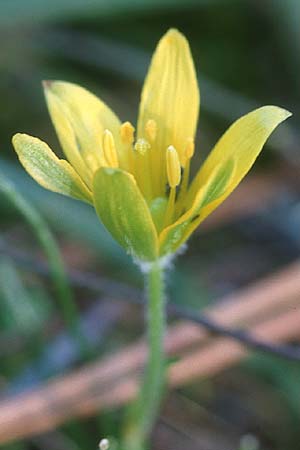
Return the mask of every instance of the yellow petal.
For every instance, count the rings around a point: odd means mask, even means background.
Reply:
[[[288,111],[274,106],[266,106],[253,111],[237,120],[225,133],[218,142],[199,171],[192,185],[187,203],[188,211],[173,224],[164,230],[160,236],[160,248],[162,254],[175,251],[179,246],[183,244],[204,219],[225,200],[240,182],[250,169],[254,163],[268,137],[277,126],[291,115]]]
[[[160,182],[160,187],[164,189],[165,171],[165,166],[164,162],[166,149],[171,145],[175,147],[178,153],[181,164],[184,166],[186,160],[185,149],[188,141],[194,137],[198,118],[199,106],[199,90],[193,61],[187,40],[179,31],[171,29],[161,39],[153,56],[143,89],[141,99],[138,124],[138,138],[147,138],[146,133],[148,121],[155,121],[157,128],[155,145],[156,155],[160,156],[162,165],[160,174],[155,174]]]
[[[236,187],[251,168],[262,149],[266,141],[270,135],[278,125],[289,117],[291,113],[281,108],[274,106],[264,106],[253,111],[243,116],[233,123],[223,135],[213,149],[200,169],[192,185],[189,195],[189,202],[192,204],[194,196],[199,189],[207,183],[215,167],[220,164],[225,164],[230,159],[234,160],[235,168],[235,174],[230,184],[218,204],[222,202]],[[208,212],[210,213],[217,206],[217,205]]]
[[[13,145],[17,153],[21,163],[29,174],[42,186],[47,189],[91,203],[93,202],[91,193],[78,175],[67,161],[59,159],[52,151],[47,144],[37,138],[24,134],[17,133],[13,138]]]
[[[92,181],[92,174],[103,164],[102,139],[105,128],[113,133],[116,143],[117,150],[120,152],[119,156],[121,164],[125,164],[126,155],[122,154],[123,146],[121,142],[119,129],[121,124],[119,120],[106,104],[93,94],[78,85],[70,83],[58,81],[48,81],[44,83],[45,89],[45,93],[49,111],[63,149],[68,159],[75,168],[88,183],[91,187]]]

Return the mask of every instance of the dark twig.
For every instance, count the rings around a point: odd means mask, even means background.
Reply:
[[[190,309],[179,307],[173,304],[168,304],[168,311],[173,314],[196,323],[204,327],[213,333],[226,337],[231,338],[255,350],[279,356],[289,360],[300,361],[300,349],[290,345],[277,345],[265,342],[257,338],[247,331],[237,330],[227,327],[218,324],[213,320],[204,315],[198,313]]]
[[[213,334],[220,335],[231,338],[252,349],[281,357],[293,361],[300,361],[300,349],[289,345],[278,345],[262,341],[254,336],[249,332],[234,329],[218,324],[212,319],[191,309],[169,303],[167,307],[168,313],[173,316],[191,321],[202,326]],[[126,301],[136,304],[143,305],[144,301],[141,291],[124,283],[113,281],[107,278],[93,274],[72,269],[68,272],[71,283],[76,287],[88,289],[98,293],[105,293],[106,297],[112,297],[115,299]],[[28,257],[25,253],[10,248],[0,241],[0,251],[4,252],[14,259],[17,263],[27,270],[33,271],[47,277],[49,276],[49,272],[47,264],[36,261]]]

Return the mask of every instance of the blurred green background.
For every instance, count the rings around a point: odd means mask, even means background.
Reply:
[[[294,115],[270,140],[252,173],[257,174],[283,173],[281,194],[267,210],[253,211],[219,226],[200,232],[169,276],[169,288],[173,301],[199,308],[221,295],[241,287],[297,258],[299,254],[299,186],[296,172],[300,170],[299,135],[300,99],[300,4],[299,0],[85,0],[0,0],[0,143],[0,170],[47,221],[59,244],[67,267],[90,271],[106,277],[108,293],[116,280],[138,287],[142,287],[142,280],[136,268],[100,225],[93,211],[87,206],[45,191],[34,183],[19,165],[10,142],[14,132],[24,132],[43,138],[59,154],[60,150],[46,108],[40,81],[46,79],[61,79],[81,84],[97,94],[113,108],[122,120],[135,122],[142,83],[155,45],[168,28],[176,27],[188,37],[195,61],[201,92],[200,128],[194,165],[200,162],[221,134],[234,119],[260,105],[275,104],[292,111]],[[142,324],[139,309],[125,323],[104,299],[97,326],[100,330],[95,340],[88,336],[92,348],[86,353],[80,346],[65,354],[60,350],[67,337],[66,327],[73,320],[88,320],[88,313],[102,300],[83,289],[72,289],[77,309],[60,304],[52,282],[39,276],[36,266],[30,267],[26,257],[43,257],[43,250],[10,198],[2,191],[0,199],[0,384],[4,394],[18,392],[120,347],[142,333]],[[165,450],[178,448],[212,450],[238,449],[239,438],[248,433],[255,435],[261,444],[245,443],[243,449],[300,450],[300,409],[299,366],[275,358],[253,354],[246,363],[211,381],[200,382],[174,393],[175,410],[185,401],[183,432],[177,429]],[[80,450],[95,449],[101,436],[118,434],[119,410],[85,420],[73,421],[48,434],[1,447],[6,450]],[[189,425],[192,421],[198,431],[196,441]],[[181,448],[176,440],[176,433],[182,434]]]

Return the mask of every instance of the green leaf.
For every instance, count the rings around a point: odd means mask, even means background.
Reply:
[[[79,328],[79,314],[67,278],[64,267],[64,263],[55,239],[50,230],[46,222],[40,214],[38,210],[22,196],[6,178],[1,172],[0,174],[0,192],[3,192],[14,206],[18,209],[30,226],[46,255],[49,263],[50,270],[57,292],[58,298],[60,302],[60,306],[66,323],[79,341],[82,342],[81,334]]]
[[[33,298],[25,287],[22,280],[10,259],[6,258],[0,258],[0,291],[2,302],[4,321],[7,327],[22,332],[32,332],[40,328],[44,322],[48,314],[48,310],[44,308],[40,298]]]
[[[157,234],[151,216],[149,209],[133,177],[129,174],[119,169],[101,168],[96,173],[94,180],[94,201],[96,210],[98,215],[105,226],[116,240],[135,258],[146,261],[152,261],[156,259],[157,255]]]

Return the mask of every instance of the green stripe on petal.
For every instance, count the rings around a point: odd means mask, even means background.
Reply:
[[[13,138],[12,142],[21,163],[29,174],[43,187],[52,191],[66,195],[89,203],[93,202],[91,193],[78,175],[72,167],[67,161],[59,159],[52,151],[47,144],[37,138],[24,134],[18,133]]]
[[[278,125],[289,117],[291,113],[281,108],[274,106],[264,106],[253,111],[243,116],[233,123],[223,135],[213,149],[200,169],[192,185],[189,195],[189,204],[193,204],[193,199],[199,189],[209,181],[212,171],[217,165],[225,163],[229,159],[233,159],[235,166],[235,174],[224,196],[220,201],[221,202],[231,193],[249,171],[262,149],[266,141],[270,135]]]
[[[119,169],[105,168],[101,168],[96,173],[94,179],[94,204],[98,215],[105,226],[115,239],[134,257],[140,260],[147,261],[154,261],[157,257],[157,252],[158,242],[156,230],[148,207],[132,175]]]
[[[274,106],[266,106],[253,111],[237,120],[225,133],[218,142],[200,169],[191,187],[187,204],[189,208],[187,212],[172,225],[164,230],[160,236],[160,255],[175,251],[179,246],[183,244],[203,220],[227,198],[251,168],[273,130],[283,121],[291,115],[288,111]]]
[[[235,165],[233,160],[228,160],[224,165],[220,164],[215,167],[207,184],[200,189],[195,198],[192,207],[173,224],[163,230],[159,237],[160,249],[160,255],[162,256],[166,254],[175,252],[188,238],[194,230],[204,219],[207,215],[207,210],[219,200],[224,194],[234,176],[235,170]]]

